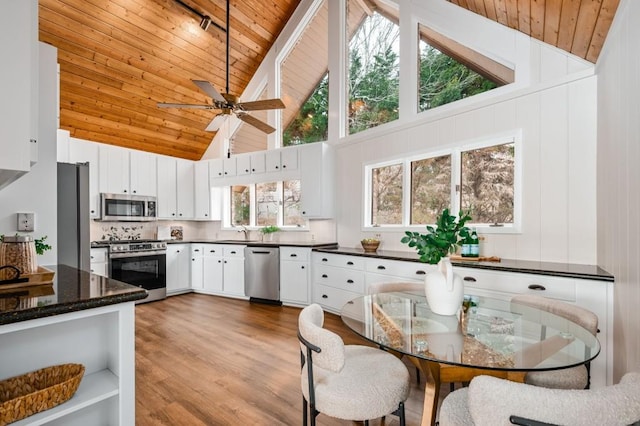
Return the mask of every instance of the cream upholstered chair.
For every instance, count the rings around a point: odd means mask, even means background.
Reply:
[[[439,416],[439,426],[494,426],[515,424],[528,425],[548,425],[560,424],[570,426],[598,425],[599,426],[640,424],[640,373],[632,372],[625,375],[617,385],[594,389],[550,389],[506,380],[488,376],[479,376],[473,379],[468,388],[460,389],[448,395],[441,404]]]
[[[401,425],[405,425],[404,404],[409,394],[409,374],[404,364],[391,354],[371,347],[359,345],[345,345],[340,336],[323,328],[324,313],[319,304],[312,304],[301,311],[298,322],[298,337],[301,343],[301,385],[303,396],[303,425],[307,424],[307,405],[310,412],[311,424],[315,425],[316,416],[320,413],[345,420],[364,421],[385,416],[391,413],[399,416]]]
[[[598,317],[592,312],[581,307],[564,302],[536,295],[523,294],[515,296],[511,299],[511,302],[539,309],[569,320],[580,325],[595,336],[598,330]],[[589,388],[590,384],[589,364],[561,370],[532,372],[527,373],[525,377],[525,383],[543,387],[559,389],[582,389]],[[515,313],[519,308],[512,306]],[[541,332],[545,333],[544,326]],[[543,334],[542,338],[546,338]]]

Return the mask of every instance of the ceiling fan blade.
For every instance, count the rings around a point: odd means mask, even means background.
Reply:
[[[248,114],[238,113],[240,114],[236,114],[238,118],[246,123],[255,127],[263,132],[268,134],[273,133],[276,129],[260,120]]]
[[[192,80],[192,82],[198,86],[201,90],[207,94],[216,101],[219,102],[226,103],[225,99],[215,88],[209,81],[199,80]]]
[[[161,108],[180,108],[203,109],[218,109],[215,105],[201,104],[189,104],[167,103],[163,103],[159,102],[158,101],[157,106]]]
[[[208,131],[218,131],[225,120],[226,115],[222,114],[218,114],[210,123],[205,130]]]
[[[268,99],[264,100],[261,100],[245,102],[238,103],[237,106],[243,110],[248,111],[264,110],[279,109],[284,109],[285,106],[281,99]]]

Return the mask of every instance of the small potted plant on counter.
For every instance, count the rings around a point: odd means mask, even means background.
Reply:
[[[274,225],[270,225],[262,228],[261,228],[260,232],[262,233],[263,241],[268,242],[272,241],[273,239],[273,234],[276,232],[280,231],[280,228]]]

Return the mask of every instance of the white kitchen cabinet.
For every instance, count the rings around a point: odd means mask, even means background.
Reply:
[[[190,244],[190,262],[191,260],[190,269],[190,285],[193,290],[199,290],[203,289],[204,260],[204,256],[205,244]]]
[[[166,271],[167,295],[172,295],[184,292],[189,290],[191,286],[191,281],[190,272],[191,268],[190,259],[190,249],[189,244],[168,244],[166,255]]]
[[[331,218],[334,214],[334,152],[332,147],[325,143],[312,143],[299,146],[300,164],[301,206],[301,213],[303,217],[310,218]]]
[[[213,182],[217,179],[224,178],[223,162],[223,158],[217,158],[208,161],[209,165],[209,172],[210,178]]]
[[[237,174],[238,176],[247,175],[251,174],[251,158],[250,154],[242,154],[236,156],[236,160]]]
[[[266,167],[266,172],[281,172],[281,157],[280,150],[276,149],[266,151],[265,157]]]
[[[203,244],[202,287],[194,290],[198,292],[202,292],[210,294],[217,294],[226,296],[244,298],[244,248],[247,246],[241,245],[211,244]]]
[[[259,152],[254,152],[250,154],[251,174],[260,174],[266,172],[266,156],[264,150]]]
[[[237,176],[237,159],[234,155],[233,157],[223,159],[223,175],[225,178]]]
[[[365,285],[364,258],[346,255],[322,253],[317,253],[313,252],[312,258],[313,302],[320,304],[329,311],[339,314],[342,307],[348,301],[365,293]]]
[[[0,70],[0,84],[2,96],[0,100],[0,169],[0,188],[4,187],[28,171],[37,159],[39,95],[39,74],[40,70],[38,34],[38,2],[34,0],[15,1],[11,0],[1,0],[0,5],[1,9],[0,20],[0,54],[5,59]]]
[[[403,282],[424,282],[426,273],[436,270],[436,266],[422,263],[412,262],[406,262],[394,260],[371,258],[365,258],[365,277],[366,289],[370,284],[380,283]]]
[[[223,294],[223,289],[224,266],[223,261],[223,245],[207,244],[203,245],[203,290],[208,293],[217,294]]]
[[[69,156],[70,134],[69,130],[57,129],[56,146],[56,156],[57,162],[66,163],[70,162]]]
[[[194,164],[191,160],[176,159],[177,193],[177,217],[182,220],[194,218]]]
[[[68,142],[68,163],[89,163],[89,172],[90,178],[89,187],[90,207],[89,205],[90,217],[93,219],[99,218],[101,213],[99,182],[99,144],[94,143],[74,138],[70,138]]]
[[[130,178],[130,193],[136,195],[153,196],[157,196],[156,155],[151,153],[135,150],[130,150],[129,160]]]
[[[101,275],[108,278],[108,248],[104,247],[98,248],[90,248],[90,272],[94,274]]]
[[[280,153],[281,171],[294,171],[298,169],[299,146],[293,146],[280,149]]]
[[[104,144],[99,144],[99,184],[100,192],[105,193],[126,194],[130,194],[130,179],[129,156],[130,150],[116,146]]]
[[[194,215],[195,219],[206,220],[212,220],[211,209],[211,189],[209,173],[209,164],[205,161],[194,162],[194,207],[195,211]]]
[[[177,178],[176,159],[168,156],[157,156],[157,212],[159,219],[176,219],[177,215]]]
[[[311,248],[285,247],[280,247],[280,299],[285,305],[304,306],[309,305],[309,286],[310,268]]]
[[[223,266],[224,270],[223,275],[223,291],[225,295],[241,297],[245,297],[244,288],[244,250],[245,246],[225,245],[223,248]]]

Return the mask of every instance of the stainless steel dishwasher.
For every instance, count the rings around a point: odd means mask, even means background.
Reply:
[[[279,251],[279,247],[245,247],[245,296],[249,297],[251,301],[274,304],[280,304]]]

